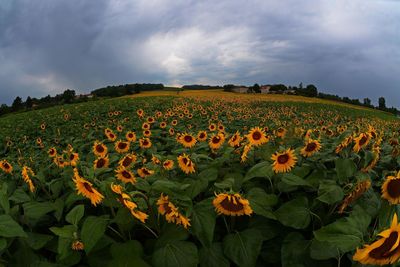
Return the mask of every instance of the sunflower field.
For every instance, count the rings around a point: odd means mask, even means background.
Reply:
[[[196,94],[109,99],[15,114],[0,118],[0,266],[154,266],[159,267],[222,266],[352,266],[396,264],[400,258],[400,226],[397,215],[400,211],[400,121],[383,113],[330,104],[276,101],[223,92],[203,96]]]

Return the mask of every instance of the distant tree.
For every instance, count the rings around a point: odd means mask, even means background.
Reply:
[[[2,104],[0,107],[0,116],[6,114],[10,112],[10,108],[5,104]]]
[[[378,105],[379,109],[383,109],[382,110],[386,109],[385,97],[384,99],[384,97],[380,97],[378,100]]]
[[[368,98],[364,98],[363,101],[363,105],[365,106],[372,107],[371,100]]]
[[[300,90],[303,89],[303,85],[302,81],[299,85],[299,88]]]
[[[26,108],[31,109],[33,105],[33,101],[31,97],[29,96],[28,96],[25,102],[25,104]]]
[[[61,97],[65,104],[66,103],[72,103],[74,101],[76,94],[74,90],[73,90],[68,89],[64,91]]]
[[[227,92],[232,92],[235,86],[232,84],[227,84],[223,86],[223,90]]]
[[[13,102],[11,107],[12,111],[17,111],[21,109],[22,109],[23,105],[21,97],[17,96]]]
[[[316,86],[312,84],[308,85],[307,84],[306,90],[305,88],[307,96],[314,97],[316,97],[318,95],[318,91]]]
[[[257,83],[255,84],[254,84],[252,88],[255,93],[261,93],[261,89],[259,85]]]

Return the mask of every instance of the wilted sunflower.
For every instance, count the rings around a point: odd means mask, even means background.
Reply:
[[[273,154],[271,158],[274,162],[273,163],[273,169],[275,173],[284,172],[289,172],[295,165],[297,161],[297,157],[295,155],[293,150],[290,148],[283,152],[277,152]]]
[[[58,156],[57,155],[57,150],[53,147],[48,150],[48,155],[53,158],[54,157]]]
[[[305,157],[309,157],[311,156],[320,150],[322,146],[318,140],[308,139],[306,142],[305,146],[301,149],[300,154]]]
[[[146,149],[151,147],[152,145],[152,144],[149,138],[140,138],[139,140],[139,144],[141,148],[146,148]]]
[[[136,136],[135,132],[129,131],[128,131],[125,136],[127,141],[130,142],[135,142],[136,140]]]
[[[237,132],[229,139],[228,144],[232,147],[239,147],[241,142],[243,139],[240,135],[239,131],[235,131]]]
[[[358,137],[354,138],[355,146],[354,144],[353,151],[357,153],[362,149],[360,148],[362,148],[368,145],[369,141],[370,141],[371,137],[369,133],[361,133]]]
[[[400,171],[399,171],[396,176],[388,176],[383,184],[381,189],[382,191],[382,198],[386,199],[387,200],[392,204],[400,204]]]
[[[126,155],[119,161],[119,165],[122,167],[127,168],[133,163],[137,160],[137,156],[133,154],[128,154]]]
[[[235,194],[231,193],[221,193],[217,195],[216,196],[213,201],[213,204],[218,214],[222,214],[230,216],[235,216],[250,215],[254,212],[253,211],[248,200],[242,197],[240,194],[236,193]]]
[[[153,173],[154,175],[154,171],[149,169],[145,167],[141,167],[143,168],[139,168],[137,171],[138,175],[142,178],[145,178],[152,175]]]
[[[210,148],[213,150],[216,150],[220,148],[223,144],[225,140],[225,136],[220,132],[220,133],[214,135],[210,137],[209,143],[208,143]]]
[[[248,154],[250,151],[252,147],[251,144],[246,144],[243,149],[243,151],[241,155],[241,162],[245,162],[248,158]]]
[[[185,134],[180,135],[178,139],[178,142],[182,144],[185,147],[189,148],[193,147],[196,143],[197,141],[194,136],[191,135],[187,133],[183,133]]]
[[[58,156],[53,158],[53,162],[60,168],[65,168],[63,167],[69,166],[69,162],[66,161],[63,157],[64,156]]]
[[[104,157],[101,157],[97,158],[94,162],[94,169],[107,168],[109,165],[109,160],[108,156]]]
[[[129,183],[134,184],[136,183],[136,179],[133,173],[130,171],[122,167],[118,167],[116,171],[115,169],[117,179],[118,179],[125,183]]]
[[[158,212],[162,215],[165,215],[166,220],[170,223],[174,223],[178,225],[182,225],[186,230],[191,224],[190,223],[190,219],[186,217],[182,214],[180,213],[178,208],[171,202],[170,201],[168,196],[164,196],[162,193],[160,197],[157,201],[158,208]]]
[[[87,198],[91,201],[92,205],[96,206],[98,204],[103,200],[104,196],[95,189],[91,183],[80,176],[78,171],[75,167],[74,171],[74,175],[73,180],[75,184],[77,192],[77,194],[80,194]]]
[[[72,242],[71,246],[72,250],[73,250],[77,251],[82,250],[84,249],[84,245],[82,241],[78,240],[76,240]]]
[[[382,265],[393,264],[397,262],[400,258],[400,225],[398,222],[397,214],[395,213],[392,219],[392,222],[390,228],[383,231],[377,235],[382,237],[382,238],[369,245],[364,245],[364,248],[361,249],[357,249],[353,257],[353,260],[357,261],[364,265]]]
[[[29,188],[30,191],[33,192],[35,191],[35,186],[34,186],[32,181],[31,176],[35,176],[35,174],[32,169],[26,166],[23,166],[22,171],[22,176],[26,184],[28,184]]]
[[[93,146],[93,152],[96,156],[101,157],[105,157],[108,151],[107,147],[103,144],[98,141],[95,141],[94,145]]]
[[[0,162],[0,169],[2,169],[5,173],[9,173],[8,174],[12,172],[13,168],[13,167],[7,160],[3,160],[1,161]]]
[[[207,132],[205,131],[199,131],[197,135],[197,140],[201,142],[202,142],[207,140]]]
[[[128,142],[121,141],[117,141],[114,145],[115,150],[119,153],[125,153],[129,151],[130,147],[130,143]]]
[[[276,130],[275,135],[280,138],[284,138],[286,136],[287,130],[285,128],[281,127],[280,127]]]
[[[195,165],[191,160],[188,155],[185,154],[178,156],[177,161],[178,159],[178,164],[182,171],[187,174],[196,172],[195,171]]]
[[[268,142],[268,138],[266,136],[264,130],[258,127],[254,127],[256,128],[252,128],[251,130],[246,136],[250,144],[254,146],[259,146]]]
[[[174,165],[174,161],[169,159],[167,161],[166,159],[163,163],[163,167],[165,170],[169,170],[173,169]]]

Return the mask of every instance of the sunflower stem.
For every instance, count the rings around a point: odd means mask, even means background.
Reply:
[[[125,237],[120,233],[112,227],[109,225],[107,227],[120,237],[123,241],[126,241]]]
[[[228,226],[225,216],[223,216],[224,223],[228,233],[230,233],[231,232],[229,227]]]
[[[150,227],[149,228],[146,224],[142,224],[145,228],[151,232],[155,237],[156,238],[158,238],[157,232],[156,234]]]

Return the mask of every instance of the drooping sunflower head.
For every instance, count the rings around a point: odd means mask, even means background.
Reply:
[[[98,141],[95,141],[94,145],[93,146],[93,152],[96,156],[101,157],[105,157],[108,151],[107,147],[103,144]]]
[[[240,135],[239,131],[238,131],[229,139],[228,144],[232,147],[239,147],[241,142],[242,142],[243,138]]]
[[[288,130],[282,127],[279,127],[276,131],[275,133],[276,137],[283,138],[286,136],[287,131]]]
[[[361,249],[357,249],[352,259],[366,265],[382,265],[393,264],[399,261],[400,257],[400,224],[398,224],[397,215],[396,212],[392,219],[391,227],[387,229],[378,234],[382,238],[376,241],[371,244],[366,245]]]
[[[130,143],[128,142],[121,141],[117,141],[114,145],[115,149],[118,153],[125,153],[129,151],[130,147]]]
[[[355,146],[354,144],[353,151],[357,153],[363,148],[369,144],[371,137],[369,133],[361,133],[358,137],[354,138]]]
[[[183,133],[185,134],[180,135],[178,141],[180,143],[185,147],[190,148],[194,146],[196,144],[197,140],[191,135],[187,133]]]
[[[268,138],[266,137],[265,132],[264,130],[258,127],[255,127],[251,129],[251,130],[246,136],[250,144],[254,146],[259,146],[268,142]]]
[[[94,162],[94,169],[107,168],[109,165],[109,160],[108,156],[104,157],[101,157],[97,158]]]
[[[322,146],[318,140],[308,139],[306,142],[305,146],[302,148],[300,154],[304,156],[305,157],[309,157],[311,156],[320,150]]]
[[[130,170],[120,167],[115,171],[116,173],[116,178],[125,183],[129,183],[134,184],[136,183],[136,179],[134,175]]]
[[[216,196],[213,201],[213,204],[218,214],[222,214],[230,216],[235,216],[250,215],[254,212],[253,211],[248,200],[244,198],[239,194],[235,193],[236,194],[226,193],[221,193],[217,195]]]
[[[83,242],[79,240],[76,240],[72,242],[71,246],[72,250],[79,251],[84,249],[84,244]]]
[[[77,164],[79,160],[79,154],[77,153],[70,153],[69,156],[69,165],[75,167]]]
[[[167,161],[166,159],[163,163],[163,167],[165,170],[169,170],[173,169],[174,165],[174,161],[169,159]]]
[[[399,173],[395,176],[388,176],[383,184],[381,189],[382,191],[382,198],[386,199],[387,200],[392,204],[400,204],[400,173]]]
[[[141,167],[143,168],[139,168],[137,171],[138,175],[142,178],[145,178],[154,174],[154,171],[149,169],[145,167]]]
[[[178,159],[178,164],[180,168],[183,172],[187,174],[196,172],[195,171],[195,165],[191,160],[188,155],[184,154],[179,156],[178,155],[177,161]]]
[[[295,165],[297,161],[297,157],[295,155],[293,150],[290,148],[283,152],[277,152],[273,154],[271,158],[274,162],[273,163],[273,169],[275,173],[284,172],[289,172]]]
[[[78,170],[74,168],[74,176],[73,180],[75,184],[77,192],[77,193],[82,195],[89,199],[90,199],[91,203],[95,206],[101,202],[103,200],[104,196],[96,190],[93,186],[94,185],[79,175]]]
[[[199,131],[197,135],[197,140],[201,142],[202,142],[207,140],[207,132],[205,131]]]

